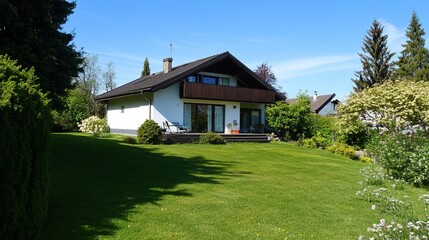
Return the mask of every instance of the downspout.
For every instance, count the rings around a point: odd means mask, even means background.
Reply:
[[[141,90],[141,94],[143,97],[144,98],[149,102],[149,120],[151,120],[151,110],[152,106],[151,108],[152,103],[151,105],[151,100],[147,98],[144,94],[144,92],[145,91]]]

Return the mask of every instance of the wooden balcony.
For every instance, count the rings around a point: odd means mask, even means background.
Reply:
[[[180,98],[201,99],[211,100],[232,101],[241,102],[264,103],[275,103],[275,92],[270,90],[257,89],[240,87],[227,86],[196,83],[183,82],[181,86],[180,93]]]

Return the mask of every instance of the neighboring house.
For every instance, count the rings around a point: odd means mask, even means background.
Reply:
[[[313,96],[309,98],[311,102],[311,111],[324,116],[329,115],[335,115],[336,113],[336,108],[339,102],[339,100],[335,98],[336,94],[322,95],[318,96],[317,92],[315,91]],[[291,99],[287,99],[286,102],[290,104],[296,103],[297,99],[295,98]]]
[[[258,126],[265,123],[265,106],[279,100],[284,100],[283,96],[276,92],[274,88],[264,82],[256,74],[228,52],[223,53],[174,67],[172,65],[172,58],[163,59],[163,72],[142,77],[96,97],[96,101],[104,101],[107,105],[107,119],[112,133],[130,134],[135,135],[140,125],[147,119],[152,119],[163,127],[166,120],[169,124],[175,123],[183,126],[193,133],[198,133],[210,131],[220,133],[228,133],[227,125],[231,123],[242,132],[252,132]]]

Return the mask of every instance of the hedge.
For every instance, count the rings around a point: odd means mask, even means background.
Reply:
[[[46,217],[48,206],[48,172],[47,168],[48,163],[51,117],[47,99],[37,84],[33,69],[24,70],[7,56],[0,56],[0,147],[1,151],[0,160],[0,233],[1,239],[36,239]]]

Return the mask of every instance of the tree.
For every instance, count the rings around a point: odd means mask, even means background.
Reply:
[[[0,170],[0,235],[2,239],[37,239],[47,214],[48,204],[48,160],[50,141],[51,116],[49,106],[49,101],[38,85],[34,69],[24,70],[8,57],[0,56]]]
[[[102,75],[104,86],[105,84],[105,92],[110,91],[116,87],[115,79],[116,77],[116,73],[115,71],[113,62],[109,62],[106,67],[106,70],[104,70]]]
[[[413,12],[410,24],[406,32],[408,39],[406,43],[402,45],[404,49],[399,57],[397,64],[398,68],[396,71],[398,78],[415,78],[416,80],[429,81],[429,52],[427,48],[425,48],[425,40],[423,37],[425,33],[424,29],[422,28],[416,13]]]
[[[349,97],[344,105],[340,105],[338,109],[338,118],[339,130],[347,134],[356,133],[362,128],[362,125],[369,125],[374,126],[381,131],[392,133],[401,133],[407,130],[413,130],[417,127],[424,131],[428,131],[429,121],[429,97],[426,92],[429,92],[429,82],[416,82],[406,80],[406,81],[387,82],[381,85],[358,92],[353,94]]]
[[[310,137],[312,128],[311,127],[311,120],[312,122],[311,113],[311,103],[308,96],[304,93],[299,93],[296,103],[290,105],[282,101],[277,102],[268,106],[266,110],[267,120],[270,126],[278,129],[281,135],[292,140],[297,140],[301,138]]]
[[[264,62],[256,67],[255,72],[263,81],[270,85],[274,87],[277,85],[277,79],[274,73],[271,68],[272,67],[268,65],[268,62]]]
[[[146,57],[145,59],[143,68],[141,76],[144,77],[142,76],[146,76],[150,75],[151,71],[150,73],[150,68],[148,58]]]
[[[61,104],[61,96],[65,95],[65,90],[71,87],[71,82],[73,77],[77,76],[82,58],[81,52],[77,51],[72,43],[74,36],[72,33],[67,33],[62,30],[62,25],[67,21],[67,17],[72,13],[76,3],[63,0],[44,0],[46,1],[32,0],[15,1],[9,0],[2,0],[0,4],[1,13],[0,20],[0,54],[7,54],[18,61],[18,64],[26,68],[34,67],[35,73],[38,77],[37,82],[52,101],[53,107],[58,108]]]
[[[96,115],[100,117],[105,117],[105,108],[103,104],[95,101],[94,98],[99,94],[101,85],[105,86],[106,90],[110,90],[114,88],[115,84],[114,80],[115,76],[114,66],[111,62],[107,64],[107,68],[103,71],[98,64],[98,56],[98,55],[85,57],[83,62],[80,66],[82,70],[77,77],[73,79],[74,88],[66,91],[66,96],[64,100],[64,109],[60,112],[56,111],[54,114],[55,129],[58,131],[78,131],[78,123],[92,115]]]
[[[356,86],[354,88],[355,92],[360,91],[366,88],[371,87],[377,84],[381,84],[391,78],[392,74],[392,69],[393,63],[391,59],[394,55],[394,53],[390,53],[387,46],[387,35],[383,35],[383,31],[384,27],[376,20],[374,20],[370,29],[365,37],[362,49],[363,53],[359,53],[361,64],[362,62],[362,70],[355,72],[356,79],[352,79]]]

